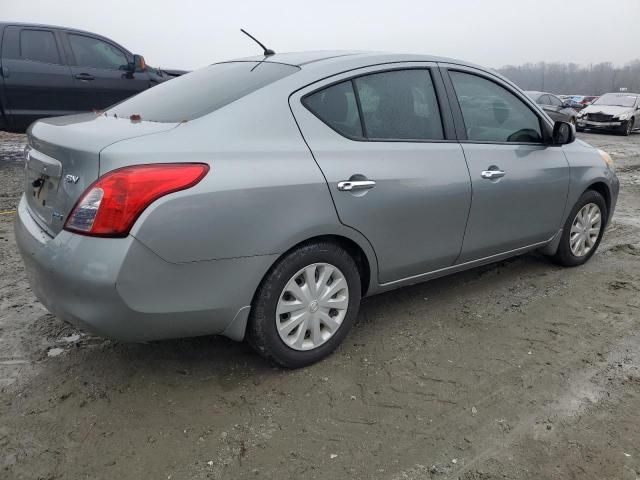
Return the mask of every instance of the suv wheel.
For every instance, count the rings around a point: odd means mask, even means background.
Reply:
[[[601,194],[592,190],[587,190],[580,198],[573,208],[564,226],[562,235],[557,252],[552,258],[557,264],[569,267],[581,265],[587,262],[596,251],[602,238],[608,214],[605,201]]]
[[[282,367],[297,368],[312,364],[329,355],[343,340],[352,326],[358,313],[361,294],[361,285],[357,265],[351,256],[338,245],[330,242],[314,242],[302,246],[286,255],[269,271],[259,288],[254,299],[248,326],[247,340],[263,356]]]

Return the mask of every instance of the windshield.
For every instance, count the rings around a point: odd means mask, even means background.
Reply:
[[[605,94],[595,101],[593,105],[621,106],[624,107],[632,107],[636,104],[637,96],[621,94]]]
[[[191,120],[212,112],[265,86],[300,70],[299,67],[277,63],[263,62],[230,62],[211,65],[160,84],[109,108],[105,114],[120,117],[140,116],[140,120],[160,122],[179,122]]]

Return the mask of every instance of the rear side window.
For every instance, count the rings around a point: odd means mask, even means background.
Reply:
[[[132,115],[140,115],[142,120],[161,122],[178,122],[191,120],[210,113],[267,85],[299,71],[299,67],[283,64],[267,62],[230,62],[215,64],[162,83],[114,106],[105,112],[109,115],[115,115],[119,117],[128,117]]]
[[[128,62],[124,53],[120,50],[108,43],[95,38],[82,35],[68,34],[68,37],[75,60],[76,66],[104,69],[116,70],[126,68]]]
[[[378,73],[361,76],[332,86],[309,95],[303,101],[308,109],[337,132],[345,136],[375,140],[444,140],[444,134],[436,96],[430,74],[427,69],[412,69]]]
[[[450,74],[462,112],[468,139],[474,141],[504,142],[511,143],[542,143],[542,137],[539,119],[527,105],[513,94],[501,86],[480,76],[459,72],[451,71]]]
[[[24,29],[20,31],[20,57],[25,59],[54,64],[61,64],[60,57],[55,38],[53,32],[44,30],[28,30]]]
[[[308,109],[324,122],[339,133],[345,136],[362,138],[363,135],[361,123],[352,82],[350,80],[332,86],[317,92],[305,98],[304,103]]]

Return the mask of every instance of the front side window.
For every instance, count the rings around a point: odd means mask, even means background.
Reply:
[[[542,143],[542,136],[540,122],[536,114],[522,101],[506,89],[491,81],[476,75],[461,72],[451,71],[450,75],[462,113],[468,140],[479,141],[517,143]]]
[[[60,57],[53,32],[44,30],[25,30],[20,30],[20,57],[25,59],[54,64],[61,64]]]
[[[562,107],[563,105],[563,103],[559,98],[552,95],[549,95],[550,103],[553,106],[558,107]]]
[[[126,68],[128,62],[124,53],[110,44],[95,38],[82,35],[69,34],[68,37],[76,62],[76,66],[104,69],[116,70]]]
[[[339,133],[349,138],[377,140],[444,140],[444,134],[437,99],[429,71],[425,69],[410,69],[370,74],[354,78],[318,91],[304,98],[303,104],[321,120]]]

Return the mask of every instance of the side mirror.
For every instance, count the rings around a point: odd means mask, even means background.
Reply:
[[[563,102],[562,108],[572,108],[572,107],[569,103],[565,102],[564,104]]]
[[[563,145],[568,144],[574,142],[576,137],[574,125],[567,122],[561,121],[556,121],[553,128],[552,139],[552,145]]]
[[[134,57],[134,61],[135,69],[138,71],[144,72],[146,69],[146,63],[144,57],[141,55],[136,54],[132,57]]]

